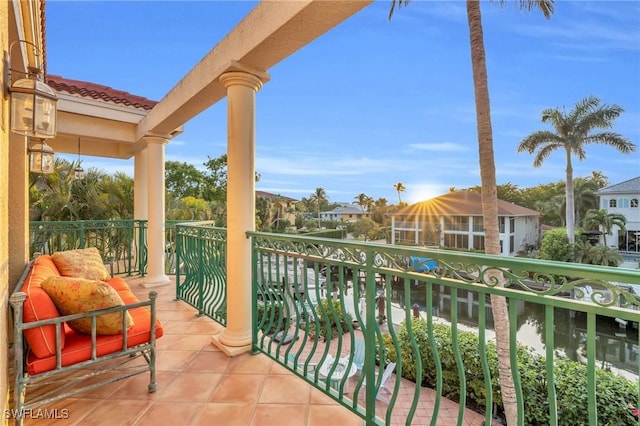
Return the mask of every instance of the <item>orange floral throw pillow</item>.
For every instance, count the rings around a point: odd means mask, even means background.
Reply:
[[[104,264],[99,251],[94,247],[72,250],[57,252],[51,256],[61,275],[69,277],[82,278],[92,280],[98,280],[107,281],[110,279],[110,275]]]
[[[102,281],[95,281],[69,277],[52,277],[46,279],[41,285],[57,307],[62,315],[68,315],[87,312],[125,305],[116,291],[108,284]],[[96,335],[111,335],[123,333],[123,312],[114,312],[97,316],[96,321]],[[85,334],[91,334],[91,317],[68,321],[69,327],[78,333]],[[134,320],[127,311],[127,330],[134,325]]]

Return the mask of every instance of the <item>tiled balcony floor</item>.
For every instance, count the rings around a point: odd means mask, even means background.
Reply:
[[[113,383],[59,402],[47,408],[69,409],[69,418],[53,420],[27,420],[24,424],[41,426],[48,425],[116,425],[185,426],[189,425],[252,426],[346,426],[364,424],[360,418],[262,354],[256,355],[245,354],[231,359],[211,344],[211,336],[220,327],[208,317],[195,317],[195,310],[183,302],[173,300],[175,293],[174,286],[158,287],[158,317],[163,323],[165,334],[157,341],[157,393],[147,393],[148,373]],[[443,399],[437,425],[457,425],[458,404]],[[428,392],[421,392],[426,396],[421,402],[412,425],[429,425],[433,398]],[[140,286],[141,278],[128,278],[132,290],[141,298],[146,298],[149,290]],[[466,409],[464,425],[481,425],[484,417]],[[412,390],[405,398],[399,397],[394,412],[407,412],[413,395]]]

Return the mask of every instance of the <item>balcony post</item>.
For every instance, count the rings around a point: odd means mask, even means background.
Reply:
[[[134,219],[139,220],[148,220],[148,169],[147,148],[146,148],[135,154],[134,161]]]
[[[252,304],[251,245],[245,232],[255,230],[255,94],[262,86],[263,79],[249,72],[231,71],[221,75],[220,81],[227,90],[227,162],[228,169],[227,196],[227,326],[219,335],[213,336],[212,342],[229,356],[234,356],[251,350],[252,328],[251,308]]]
[[[148,233],[147,237],[148,253],[147,257],[148,275],[144,278],[142,286],[147,288],[170,284],[170,279],[164,274],[165,248],[165,146],[169,138],[156,136],[146,136],[142,139],[147,143],[147,168],[148,174],[147,187],[148,203]]]

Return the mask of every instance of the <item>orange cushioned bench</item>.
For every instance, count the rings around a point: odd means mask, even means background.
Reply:
[[[16,412],[21,413],[105,384],[150,371],[149,392],[155,392],[155,341],[164,334],[162,326],[155,316],[156,292],[150,292],[148,300],[140,302],[122,278],[109,276],[96,249],[82,249],[39,256],[28,266],[10,299],[14,315],[15,383],[14,395]],[[34,398],[29,400],[28,387],[46,383],[58,383],[49,393],[39,390]],[[99,376],[100,380],[83,383],[84,378]],[[132,362],[140,358],[146,362]],[[68,374],[73,371],[73,380]]]

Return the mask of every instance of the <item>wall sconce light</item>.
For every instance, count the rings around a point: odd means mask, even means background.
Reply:
[[[33,47],[35,56],[40,56],[37,46],[29,41],[17,40],[10,45],[8,53],[5,53],[5,68],[6,72],[5,79],[8,91],[11,97],[10,117],[10,124],[12,132],[32,138],[29,149],[31,155],[30,162],[30,168],[31,172],[50,173],[53,169],[53,159],[54,153],[52,148],[43,141],[56,135],[57,96],[51,87],[44,83],[42,70],[37,67],[29,66],[26,78],[22,78],[11,84],[11,72],[22,72],[11,68],[11,50],[18,43],[24,43]]]
[[[80,159],[80,138],[78,138],[78,161],[77,165],[74,170],[74,179],[77,180],[81,180],[83,179],[85,174],[84,170],[81,166]]]
[[[31,143],[29,148],[30,158],[30,171],[37,173],[52,173],[54,170],[54,150],[46,143],[45,139],[31,139]]]

